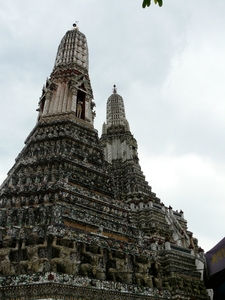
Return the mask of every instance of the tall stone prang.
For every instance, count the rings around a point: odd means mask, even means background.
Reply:
[[[140,167],[137,149],[137,142],[131,133],[129,124],[126,118],[123,98],[118,93],[115,85],[107,103],[107,114],[100,139],[94,125],[95,114],[92,88],[88,72],[88,50],[86,37],[75,27],[66,33],[59,46],[53,70],[44,87],[39,101],[37,123],[25,141],[25,145],[0,188],[0,299],[9,300],[48,299],[82,300],[99,299],[103,300],[122,299],[126,300],[162,299],[207,300],[208,296],[201,279],[201,269],[203,265],[203,251],[198,245],[198,241],[188,229],[184,214],[164,205],[151,189]]]
[[[141,198],[145,202],[154,199],[154,201],[159,202],[155,194],[151,192],[151,188],[146,181],[140,166],[137,149],[137,142],[130,131],[130,127],[125,115],[125,111],[123,99],[117,92],[116,86],[114,84],[113,93],[108,99],[107,104],[107,112],[106,123],[103,124],[101,143],[104,150],[104,154],[105,160],[109,163],[110,173],[113,173],[114,183],[116,187],[114,196],[119,200],[126,203],[129,203],[132,208],[134,204],[137,200],[139,204]]]

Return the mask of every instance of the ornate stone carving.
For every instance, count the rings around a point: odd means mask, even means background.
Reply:
[[[152,266],[153,272],[152,270],[153,278],[153,283],[154,287],[159,288],[157,289],[161,289],[162,287],[162,281],[160,275],[160,265],[158,261],[156,261],[152,264],[151,268]]]
[[[35,233],[29,235],[29,244],[27,246],[25,241],[23,241],[21,249],[26,251],[26,253],[28,260],[26,260],[20,261],[19,265],[21,273],[32,273],[41,272],[45,270],[45,262],[46,262],[50,261],[46,258],[40,258],[39,255],[39,249],[48,247],[47,246],[47,240],[45,240],[43,244],[38,244],[38,235]]]
[[[61,244],[62,245],[57,245],[57,237],[55,236],[53,240],[52,245],[53,249],[59,250],[58,251],[58,257],[52,258],[51,261],[51,269],[53,272],[57,272],[57,267],[60,267],[62,272],[64,272],[67,274],[73,275],[77,273],[77,266],[78,262],[76,261],[76,257],[73,255],[77,253],[76,244],[75,240],[72,243],[72,248],[70,247],[71,241],[69,237],[65,236],[60,240]]]
[[[86,262],[84,258],[84,262],[80,264],[80,274],[84,276],[89,276],[98,279],[104,279],[105,277],[105,271],[100,265],[100,261],[103,257],[103,249],[99,247],[96,243],[93,242],[89,247],[89,251],[86,250],[86,244],[83,244],[82,247],[81,253],[86,260]]]
[[[109,260],[110,266],[108,270],[108,275],[111,280],[116,281],[128,283],[130,282],[131,273],[127,270],[127,266],[128,260],[127,256],[125,254],[122,249],[117,249],[119,250],[116,250],[114,255],[114,257],[110,251],[109,254]]]
[[[13,264],[10,259],[10,253],[19,249],[19,246],[18,241],[15,248],[11,247],[10,246],[11,242],[11,238],[9,236],[5,236],[3,240],[3,248],[0,248],[0,274],[8,276],[9,275],[15,275],[15,268]]]
[[[146,255],[142,254],[141,255],[133,257],[133,262],[135,267],[134,274],[135,283],[139,285],[147,286],[149,287],[153,287],[153,283],[152,279],[153,277],[154,276],[150,275],[151,261]]]

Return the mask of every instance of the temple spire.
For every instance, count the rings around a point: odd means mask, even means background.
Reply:
[[[137,150],[137,143],[130,131],[129,123],[126,118],[124,103],[123,99],[117,92],[116,84],[113,87],[113,94],[108,98],[107,105],[106,123],[103,124],[103,127],[101,140],[104,148],[105,154],[105,159],[110,163],[114,160],[121,159],[124,161],[131,159],[138,163]]]
[[[107,105],[107,109],[106,124],[107,128],[117,126],[123,126],[125,131],[129,131],[129,124],[126,118],[125,111],[125,109],[123,99],[118,93],[117,95],[117,89],[115,84],[113,87],[113,94],[108,98]]]
[[[38,111],[39,111],[38,121],[40,121],[44,118],[48,117],[69,116],[79,121],[84,121],[86,125],[93,125],[95,115],[93,98],[93,94],[88,72],[89,61],[87,41],[85,35],[78,30],[77,22],[73,24],[73,29],[66,32],[59,45],[53,70],[43,89],[41,98],[40,98]]]
[[[147,195],[151,194],[151,188],[146,181],[140,166],[139,164],[138,149],[137,141],[136,140],[130,131],[129,124],[126,118],[123,98],[118,93],[115,84],[113,87],[113,94],[108,98],[107,105],[107,110],[106,123],[103,124],[103,129],[101,138],[100,138],[104,153],[105,160],[111,165],[111,171],[114,175],[115,184],[118,188],[116,194],[117,199],[126,198],[128,202],[131,194],[134,196]]]

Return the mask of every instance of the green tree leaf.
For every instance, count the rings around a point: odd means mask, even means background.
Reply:
[[[147,5],[148,8],[151,4],[151,0],[143,0],[142,6],[144,9]],[[161,7],[163,4],[163,0],[154,0],[155,4],[157,4]]]
[[[159,6],[161,7],[163,4],[163,0],[157,0]]]
[[[144,9],[147,5],[149,7],[151,3],[151,0],[143,0],[142,6]]]

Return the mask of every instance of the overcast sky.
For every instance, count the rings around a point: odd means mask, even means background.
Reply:
[[[156,194],[166,206],[171,205],[174,210],[183,210],[189,229],[199,241],[199,245],[207,252],[224,237],[225,219],[225,53],[225,0],[201,0],[193,1],[165,0],[162,9],[153,4],[150,8],[142,9],[142,0],[37,0],[8,0],[0,2],[0,127],[0,183],[4,180],[16,157],[22,149],[26,138],[36,123],[37,114],[36,110],[43,84],[52,71],[58,45],[67,30],[71,29],[74,22],[78,21],[79,29],[87,36],[90,63],[89,70],[96,106],[95,126],[101,135],[102,124],[105,120],[107,98],[111,95],[113,83],[117,85],[118,92],[124,99],[127,117],[131,130],[138,142],[140,163],[147,180]]]

